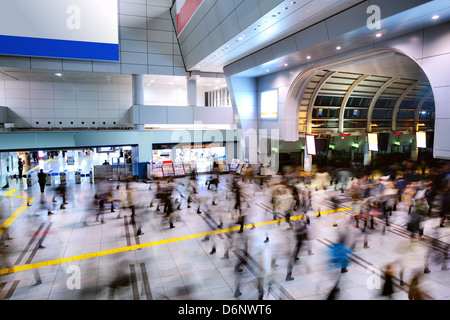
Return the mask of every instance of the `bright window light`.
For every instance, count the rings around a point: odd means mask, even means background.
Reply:
[[[373,151],[377,152],[378,150],[378,137],[376,133],[368,133],[368,141],[369,151]]]
[[[426,148],[426,132],[422,132],[424,131],[420,132],[416,132],[416,140],[417,148]]]
[[[307,154],[310,155],[316,155],[315,137],[314,135],[306,135],[306,144]]]
[[[269,90],[261,93],[261,118],[264,119],[276,119],[277,117],[278,101],[278,90]]]

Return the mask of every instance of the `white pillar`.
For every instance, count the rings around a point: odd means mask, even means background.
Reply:
[[[307,152],[306,148],[305,146],[304,155],[304,171],[307,172],[311,172],[312,170],[312,155],[308,155]]]
[[[415,161],[417,161],[418,157],[418,150],[417,145],[416,136],[414,133],[413,136],[411,146],[411,158]]]
[[[133,105],[144,105],[144,90],[143,75],[139,74],[133,74],[132,77],[132,84],[133,100]]]
[[[187,82],[187,96],[188,106],[197,106],[197,80],[193,79],[188,79]]]
[[[371,165],[372,153],[369,149],[369,146],[367,141],[364,146],[364,166],[369,166]]]
[[[133,74],[132,77],[132,93],[133,97],[132,98],[133,106],[139,106],[144,105],[144,90],[143,75],[139,74]],[[144,130],[144,125],[142,124],[134,124],[134,129],[137,130]]]

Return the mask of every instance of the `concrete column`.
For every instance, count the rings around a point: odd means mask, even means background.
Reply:
[[[369,166],[371,165],[372,153],[369,149],[369,146],[367,141],[364,146],[364,166]]]
[[[139,74],[133,74],[132,77],[132,96],[133,94],[132,100],[133,106],[139,106],[144,105],[144,90],[143,75]],[[134,124],[134,129],[137,130],[144,130],[144,125],[142,124]]]
[[[411,146],[411,158],[415,161],[417,161],[418,157],[418,150],[417,145],[416,136],[414,133],[413,136]]]
[[[312,155],[308,155],[306,148],[305,146],[304,155],[304,171],[307,172],[311,172],[312,170]]]
[[[193,107],[197,106],[197,80],[195,79],[188,79],[187,82],[187,96],[188,106],[193,106]]]
[[[132,81],[133,105],[144,105],[144,88],[143,75],[139,74],[133,74],[132,77]]]

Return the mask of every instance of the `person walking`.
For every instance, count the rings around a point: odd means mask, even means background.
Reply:
[[[40,169],[40,172],[38,174],[38,182],[40,186],[40,189],[41,193],[44,193],[46,182],[47,174],[42,170],[44,169]]]
[[[394,277],[392,264],[387,264],[386,268],[383,272],[384,276],[384,282],[382,290],[381,295],[390,299],[392,298],[392,294],[394,293],[393,284],[393,277]]]
[[[450,194],[449,189],[445,189],[443,193],[441,195],[441,199],[440,214],[439,212],[440,218],[440,222],[439,226],[444,228],[444,224],[446,219],[447,214],[449,214],[450,212]]]
[[[19,178],[21,179],[23,176],[23,163],[21,159],[19,157],[18,164]]]
[[[304,241],[306,240],[306,224],[305,224],[301,222],[295,226],[295,232],[296,244],[294,250],[290,258],[288,265],[286,277],[285,281],[291,281],[295,279],[292,277],[292,273],[295,262],[300,260],[299,255],[301,249]]]
[[[336,274],[335,284],[332,289],[330,293],[331,295],[335,296],[336,293],[340,291],[340,282],[342,274],[348,271],[347,267],[348,267],[352,254],[352,250],[345,241],[345,236],[341,235],[338,241],[334,243],[329,247],[329,251],[330,257],[329,264],[332,274]]]

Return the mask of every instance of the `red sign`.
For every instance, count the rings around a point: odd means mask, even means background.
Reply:
[[[177,35],[179,36],[202,2],[204,0],[177,0],[176,6],[177,8]]]

